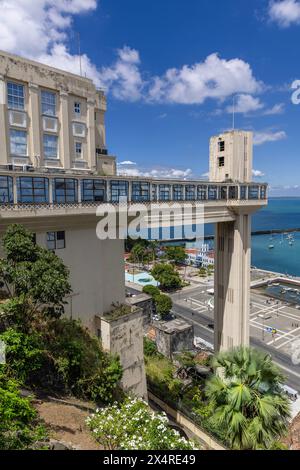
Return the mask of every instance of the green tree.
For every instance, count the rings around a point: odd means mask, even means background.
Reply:
[[[86,420],[94,438],[107,450],[192,450],[197,449],[196,444],[181,437],[178,432],[172,429],[168,424],[168,419],[166,415],[161,413],[155,413],[151,410],[146,402],[139,398],[127,398],[121,403],[116,403],[109,407],[95,411],[97,412]]]
[[[154,297],[160,295],[160,291],[158,287],[152,285],[148,285],[143,287],[143,292],[152,297]]]
[[[160,283],[160,287],[164,290],[169,290],[176,289],[182,286],[182,282],[178,273],[175,269],[173,265],[169,264],[159,263],[152,269],[151,273],[154,278]]]
[[[160,294],[160,295],[154,297],[154,300],[156,311],[159,316],[162,320],[166,318],[169,314],[172,308],[173,303],[170,297],[164,294]]]
[[[17,307],[16,299],[19,298],[19,313],[23,315],[27,312],[39,310],[48,315],[58,317],[64,312],[64,297],[71,292],[71,287],[68,280],[69,272],[61,260],[52,252],[38,246],[34,243],[33,234],[20,225],[14,224],[9,227],[3,237],[3,246],[5,258],[0,261],[0,280],[7,290],[9,297],[14,298],[14,302],[11,306],[15,312]],[[9,306],[5,308],[9,311]]]
[[[166,255],[168,260],[175,262],[175,264],[182,264],[186,261],[187,257],[184,247],[180,246],[170,246],[166,248]]]
[[[271,447],[273,442],[282,436],[287,430],[289,414],[290,412],[288,399],[282,389],[283,377],[277,367],[272,361],[271,357],[254,349],[241,347],[230,351],[218,354],[212,363],[216,374],[207,382],[206,393],[208,397],[214,404],[214,418],[218,426],[226,430],[227,440],[232,448],[241,450],[262,448],[267,449]]]
[[[36,419],[37,414],[31,404],[29,399],[20,396],[19,387],[19,383],[3,374],[0,367],[0,450],[17,450],[26,449],[38,439],[45,437],[45,432],[43,428],[38,426]]]

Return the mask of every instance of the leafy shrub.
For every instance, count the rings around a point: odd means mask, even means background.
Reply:
[[[163,319],[168,316],[171,310],[173,305],[172,300],[170,297],[164,294],[160,294],[154,298],[154,300],[156,311],[160,318]]]
[[[0,450],[9,450],[26,449],[35,441],[45,436],[45,431],[43,427],[38,425],[36,418],[37,415],[28,398],[21,398],[19,390],[19,383],[14,380],[7,377],[0,370]]]
[[[113,392],[122,375],[122,370],[118,359],[107,354],[103,351],[97,338],[92,337],[86,329],[77,321],[65,319],[56,319],[46,324],[47,328],[41,333],[34,333],[27,335],[11,328],[0,335],[0,339],[6,342],[7,364],[3,366],[9,375],[27,384],[48,390],[55,390],[59,392],[71,392],[78,396],[98,401],[107,402],[113,399]]]
[[[188,450],[198,449],[196,444],[181,437],[178,432],[172,429],[168,424],[168,417],[163,413],[153,413],[146,402],[139,398],[126,398],[123,403],[116,403],[112,406],[98,411],[86,420],[94,438],[107,450]]]
[[[143,287],[143,292],[152,297],[154,297],[160,295],[160,291],[158,287],[150,285],[148,285]]]
[[[146,337],[144,337],[144,354],[146,357],[150,357],[155,356],[158,354],[156,343],[150,340]]]
[[[34,373],[40,370],[44,364],[45,358],[45,354],[42,345],[42,339],[40,335],[34,333],[29,336],[12,328],[10,328],[0,335],[0,339],[6,344],[6,363],[2,366],[7,374],[14,377],[22,382],[29,381],[33,378]]]

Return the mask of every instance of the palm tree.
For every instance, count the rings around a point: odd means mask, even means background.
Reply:
[[[206,385],[206,393],[209,399],[213,401],[214,407],[214,415],[217,425],[226,430],[227,438],[231,448],[243,450],[248,449],[268,449],[276,439],[278,439],[286,432],[290,413],[289,401],[282,388],[284,378],[277,367],[272,361],[270,356],[251,348],[240,347],[224,353],[219,353],[213,361],[213,366],[215,373]]]
[[[156,252],[159,246],[159,245],[158,241],[152,240],[151,240],[148,245],[149,250],[152,254],[153,264],[155,264],[156,256]]]

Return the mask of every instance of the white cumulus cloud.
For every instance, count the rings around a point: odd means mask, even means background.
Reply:
[[[80,74],[80,60],[82,73],[93,80],[97,86],[103,87],[117,99],[132,102],[140,100],[158,103],[203,104],[208,98],[221,102],[235,94],[240,94],[240,106],[250,110],[261,106],[259,100],[253,96],[263,90],[263,84],[255,77],[250,64],[238,58],[226,59],[214,53],[193,64],[169,69],[160,76],[152,76],[142,70],[139,51],[126,45],[118,49],[114,61],[110,64],[103,66],[96,66],[86,54],[79,56],[70,52],[70,43],[73,21],[77,15],[92,14],[101,2],[96,0],[0,0],[0,49],[26,57],[74,73]],[[82,49],[84,52],[84,37],[82,37]]]
[[[131,163],[122,162],[124,163],[118,166],[118,174],[124,176],[140,177],[168,179],[185,179],[192,178],[193,174],[192,170],[188,168],[186,169],[178,169],[170,167],[155,167],[143,168],[135,167],[133,168]]]
[[[280,26],[285,28],[290,26],[293,24],[300,24],[300,2],[297,0],[281,0],[279,1],[271,1],[269,5],[269,16],[271,20],[275,22]]]
[[[202,62],[196,63],[190,66],[186,65],[179,69],[174,68],[168,69],[162,77],[153,77],[153,82],[149,90],[149,99],[158,102],[165,102],[187,104],[202,104],[206,99],[210,98],[222,100],[236,93],[256,93],[262,88],[262,84],[254,77],[252,70],[249,64],[238,58],[227,60],[221,58],[215,53],[210,55]]]
[[[254,135],[253,143],[258,146],[269,142],[273,142],[283,140],[287,138],[286,132],[284,131],[275,131],[277,132],[271,131],[264,131],[260,132],[255,132]]]
[[[246,94],[241,94],[236,97],[234,106],[228,106],[227,108],[227,112],[232,114],[233,110],[237,113],[241,113],[246,114],[252,112],[254,112],[260,110],[265,107],[263,103],[261,103],[260,99]]]
[[[252,171],[252,175],[255,177],[259,177],[259,178],[264,176],[265,175],[262,171],[253,169]]]

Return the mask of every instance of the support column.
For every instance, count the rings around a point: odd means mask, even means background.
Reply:
[[[60,158],[62,165],[65,169],[71,169],[70,140],[70,125],[68,103],[68,93],[62,89],[60,92],[60,121],[61,125],[60,132]]]
[[[7,139],[6,110],[6,90],[5,81],[3,75],[0,75],[0,134],[1,138],[0,153],[0,164],[5,165],[9,163],[8,158],[8,144]]]
[[[95,100],[87,100],[87,140],[88,156],[87,161],[88,159],[88,165],[90,169],[96,169],[96,147],[95,124]]]
[[[249,346],[249,321],[250,299],[250,277],[251,243],[251,216],[247,214],[238,214],[235,222],[220,223],[216,224],[215,237],[215,298],[214,302],[215,320],[215,351],[228,350],[241,345]]]
[[[29,154],[31,158],[31,162],[34,167],[41,167],[41,142],[40,119],[39,92],[39,86],[33,83],[29,83],[29,114],[30,118],[29,135],[29,142],[30,150]]]

